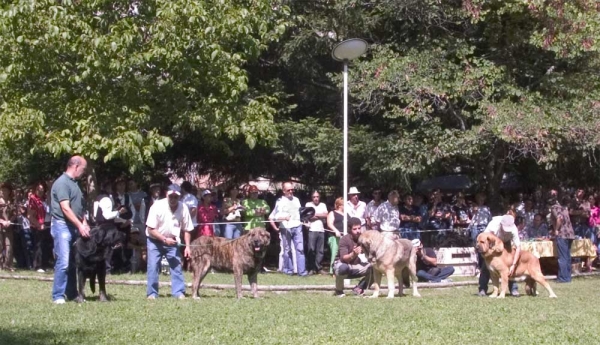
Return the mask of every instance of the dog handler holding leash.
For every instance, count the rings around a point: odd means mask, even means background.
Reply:
[[[71,249],[76,239],[80,236],[86,238],[90,236],[90,228],[84,216],[85,205],[83,195],[76,180],[85,174],[87,163],[83,157],[74,156],[69,159],[66,171],[53,183],[51,191],[51,234],[54,240],[54,251],[56,259],[52,294],[53,304],[65,304],[65,297],[70,300],[75,299],[77,295],[75,257],[74,253]]]
[[[185,284],[182,269],[181,260],[178,255],[178,244],[180,240],[181,230],[185,230],[184,237],[185,244],[184,255],[189,258],[190,254],[189,247],[191,240],[190,232],[194,229],[188,208],[180,202],[181,190],[178,185],[173,184],[168,187],[167,198],[156,201],[150,208],[146,222],[147,248],[147,298],[152,301],[158,297],[159,283],[159,273],[161,257],[165,256],[169,264],[171,272],[172,294],[174,298],[185,299]]]
[[[519,230],[515,224],[515,220],[512,215],[494,216],[483,232],[491,232],[502,240],[506,249],[509,250],[512,246],[516,248],[510,268],[509,273],[509,277],[513,275],[520,256],[521,249],[520,248]],[[484,263],[481,268],[479,280],[479,296],[486,296],[490,274],[489,270]],[[515,281],[510,280],[508,283],[511,295],[515,297],[519,297],[518,287]]]

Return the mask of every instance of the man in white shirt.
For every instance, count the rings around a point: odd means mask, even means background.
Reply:
[[[283,196],[277,202],[274,209],[269,218],[272,222],[281,222],[279,227],[274,227],[276,230],[281,232],[281,242],[283,249],[283,265],[282,269],[284,274],[292,275],[294,271],[294,267],[292,259],[291,248],[291,241],[294,245],[296,254],[296,261],[297,271],[299,276],[306,276],[304,248],[303,240],[302,225],[300,218],[299,210],[301,206],[300,202],[297,198],[293,196],[294,190],[294,184],[286,181],[283,185]]]
[[[375,219],[375,223],[379,230],[384,236],[392,238],[399,238],[398,236],[400,228],[400,215],[398,207],[399,201],[399,192],[395,190],[388,193],[388,200],[380,205],[375,212],[374,219]]]
[[[180,299],[185,299],[185,284],[180,259],[178,255],[178,245],[181,241],[181,233],[183,229],[185,243],[184,256],[189,258],[190,252],[191,232],[194,228],[188,209],[180,200],[181,190],[178,185],[173,184],[168,187],[167,198],[156,201],[150,208],[146,222],[147,250],[147,298],[152,300],[158,297],[159,284],[159,274],[161,257],[165,256],[170,266],[172,290],[172,297]]]
[[[512,215],[494,216],[487,226],[484,232],[490,232],[500,238],[504,243],[505,248],[510,250],[513,247],[515,247],[512,264],[509,271],[509,277],[513,275],[517,263],[520,256],[520,245],[519,230],[515,224],[515,220]],[[488,282],[490,278],[490,273],[485,263],[481,268],[479,282],[479,296],[486,296]],[[509,287],[512,296],[519,297],[518,287],[515,281],[511,280],[509,282]]]
[[[112,194],[112,186],[111,182],[107,181],[101,185],[101,190],[93,205],[93,212],[95,223],[98,225],[110,223],[121,229],[131,224],[131,220],[122,218],[124,214],[128,213],[126,208],[115,203]],[[111,274],[114,268],[113,259],[122,265],[125,261],[124,254],[120,249],[114,256],[114,250],[110,249],[107,253],[105,259],[106,274]]]
[[[323,260],[324,252],[324,241],[325,237],[323,220],[327,218],[328,213],[326,205],[320,201],[320,195],[318,191],[314,191],[311,196],[312,201],[306,203],[304,207],[311,207],[315,209],[315,215],[310,221],[309,227],[308,246],[308,250],[306,255],[307,259],[307,267],[309,275],[320,273],[322,269],[321,262]],[[325,272],[326,275],[329,272]]]
[[[366,228],[366,221],[365,217],[366,207],[366,203],[359,200],[360,193],[356,187],[352,187],[349,189],[348,196],[349,200],[347,201],[346,208],[348,217],[360,219],[361,223],[361,228],[363,232]]]

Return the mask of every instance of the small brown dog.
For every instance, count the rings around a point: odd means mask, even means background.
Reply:
[[[489,271],[493,286],[493,292],[490,297],[504,298],[507,290],[508,290],[509,272],[513,259],[514,252],[512,248],[509,252],[504,246],[502,240],[490,232],[483,232],[477,236],[476,249],[484,258]],[[545,279],[541,271],[539,260],[530,252],[521,250],[520,257],[517,263],[513,277],[526,276],[526,291],[528,295],[536,296],[536,282],[539,283],[548,290],[550,299],[557,297]],[[502,285],[499,294],[499,281],[501,277]]]

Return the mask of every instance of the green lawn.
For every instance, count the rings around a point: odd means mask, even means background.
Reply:
[[[502,344],[600,344],[600,335],[596,330],[599,318],[600,277],[577,278],[570,284],[550,283],[559,298],[551,301],[543,288],[537,298],[525,297],[500,300],[475,297],[475,287],[420,290],[423,298],[404,297],[392,300],[349,297],[336,298],[327,293],[294,292],[290,293],[266,293],[263,298],[256,300],[249,298],[237,302],[232,291],[202,291],[203,298],[198,301],[190,299],[182,301],[164,297],[169,291],[168,287],[161,289],[161,298],[154,301],[145,301],[145,286],[109,286],[108,291],[114,301],[100,304],[94,297],[82,305],[73,303],[57,306],[50,303],[51,282],[0,280],[0,344],[269,344]],[[328,277],[301,278],[271,274],[259,276],[259,284],[332,284],[332,279]],[[232,283],[232,276],[224,274],[208,275],[207,283]],[[124,275],[113,277],[119,279],[129,277]],[[135,275],[132,279],[144,279]]]

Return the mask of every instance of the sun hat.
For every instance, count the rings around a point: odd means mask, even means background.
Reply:
[[[412,242],[413,247],[417,247],[421,246],[421,242],[420,239],[413,239]]]
[[[167,191],[167,195],[176,194],[180,196],[181,194],[181,189],[179,185],[175,184],[170,184]]]
[[[351,187],[348,192],[348,195],[352,195],[361,194],[356,187]]]

